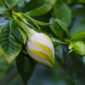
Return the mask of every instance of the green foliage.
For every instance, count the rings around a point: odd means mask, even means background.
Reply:
[[[65,43],[57,39],[52,37],[51,40],[52,40],[54,44],[65,44]]]
[[[8,10],[7,9],[4,3],[4,0],[0,0],[0,15],[6,13],[4,12]]]
[[[12,27],[11,28],[14,35],[17,39],[17,41],[18,39],[21,43],[26,44],[27,36],[26,38],[25,32],[21,30],[19,26],[18,27],[14,20],[11,21],[11,25]],[[16,29],[15,30],[15,28],[16,28]]]
[[[69,5],[67,5],[63,2],[56,2],[54,5],[53,9],[53,13],[52,14],[53,18],[57,18],[58,19],[67,27],[70,25],[72,17],[72,14],[70,8],[67,6]]]
[[[0,14],[4,14],[5,13],[9,11],[7,10],[10,10],[14,8],[15,6],[24,1],[26,0],[0,0]]]
[[[9,63],[11,63],[17,56],[20,52],[21,50],[21,46],[22,48],[21,44],[18,43],[15,38],[12,32],[11,27],[11,22],[7,23],[9,24],[5,24],[7,25],[1,28],[0,29],[0,52],[5,56]]]
[[[50,11],[52,7],[51,0],[40,0],[42,1],[38,0],[32,0],[28,3],[26,3],[26,4],[22,10],[23,12],[27,12],[25,13],[31,16],[39,16],[45,14]]]
[[[70,35],[72,36],[72,40],[84,40],[85,38],[84,39],[85,33],[85,20],[83,20],[79,22],[71,29]]]
[[[71,33],[71,37],[72,36],[81,32],[84,32],[85,30],[85,20],[83,20],[81,21],[75,25],[72,29],[70,33]]]
[[[63,39],[64,35],[66,34],[67,37],[68,35],[68,28],[71,22],[72,14],[70,8],[63,2],[56,2],[54,5],[52,15],[53,19],[50,20],[50,23],[53,25],[50,26],[53,33],[58,37],[62,39]]]
[[[59,20],[57,19],[51,19],[50,21],[51,25],[50,26],[52,31],[55,35],[61,39],[64,37],[64,34],[67,34],[68,37],[68,31],[64,24]]]
[[[26,0],[5,0],[9,9],[11,9],[20,3]]]
[[[16,59],[16,63],[18,71],[24,83],[24,85],[26,85],[33,72],[35,66],[35,62],[31,59],[29,58],[31,57],[24,55],[26,54],[21,53]]]
[[[71,37],[71,40],[76,41],[82,40],[85,41],[85,32],[82,32],[78,33]]]
[[[85,41],[85,1],[83,0],[29,0],[31,1],[25,0],[0,0],[0,80],[4,77],[7,72],[11,70],[10,65],[9,66],[5,59],[10,63],[14,60],[16,59],[16,65],[18,72],[22,79],[24,83],[24,85],[27,85],[27,83],[31,77],[33,73],[36,64],[30,57],[26,51],[26,45],[28,40],[29,43],[29,39],[32,34],[29,33],[31,33],[29,29],[32,29],[42,33],[43,32],[47,34],[51,39],[52,40],[55,51],[55,59],[56,63],[53,69],[48,68],[41,65],[38,65],[41,67],[37,68],[36,67],[37,72],[35,72],[35,81],[33,80],[30,81],[35,83],[29,84],[30,85],[34,84],[37,85],[41,85],[41,82],[45,81],[45,82],[49,80],[49,82],[51,81],[56,82],[51,84],[55,85],[85,85],[85,52],[84,54],[85,45],[84,47]],[[42,85],[49,85],[49,83],[46,84],[42,83]],[[6,25],[6,19],[8,23]],[[78,3],[82,5],[80,5],[76,4]],[[44,77],[43,75],[42,71],[43,73],[44,71]],[[21,83],[18,84],[21,85]],[[50,80],[48,79],[51,78]],[[3,20],[2,18],[3,16]]]
[[[55,35],[61,39],[63,38],[64,33],[62,29],[55,19],[51,19],[50,22],[52,25],[50,25],[52,31]]]

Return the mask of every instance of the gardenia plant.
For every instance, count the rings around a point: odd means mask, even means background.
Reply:
[[[35,31],[31,28],[31,25],[30,27],[27,21],[32,20],[33,23],[35,21],[30,17],[21,13],[13,13],[13,16],[16,23],[17,21],[17,23],[21,28],[21,29],[25,31],[27,36],[27,40],[26,44],[27,42],[26,48],[28,53],[34,60],[39,62],[49,67],[53,67],[54,66],[55,58],[54,48],[52,42],[48,36],[42,33],[39,33]],[[21,20],[22,21],[19,21],[19,17]],[[25,18],[26,16],[27,18],[28,19]]]
[[[6,79],[7,82],[9,82],[9,79],[7,79],[9,75],[8,74],[12,74],[10,70],[11,68],[13,72],[13,73],[18,71],[24,83],[24,85],[27,85],[27,83],[30,78],[35,70],[35,66],[40,66],[40,72],[42,69],[45,73],[44,68],[48,74],[52,76],[51,81],[58,82],[54,85],[60,84],[71,85],[85,85],[85,18],[85,0],[0,0],[0,75],[4,68],[3,64],[9,64],[10,68],[8,68],[7,72],[5,71],[3,72],[8,73],[7,76],[2,80]],[[47,80],[47,73],[44,74],[46,78],[42,78]],[[8,85],[7,83],[5,84],[1,84],[1,78],[0,81],[0,85]],[[6,63],[4,60],[4,56],[7,61],[9,61]],[[14,67],[10,66],[13,62]],[[37,70],[38,70],[39,74],[40,73],[38,68]],[[35,74],[37,75],[36,71]],[[14,70],[18,69],[17,70],[17,71]],[[51,70],[49,71],[46,70]],[[32,84],[35,85],[37,84]],[[39,75],[40,78],[40,74]]]

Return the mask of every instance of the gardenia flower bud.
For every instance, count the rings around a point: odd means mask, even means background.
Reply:
[[[71,47],[71,49],[73,49],[77,54],[81,55],[85,55],[85,44],[81,41],[76,41],[78,42],[71,43],[69,47]]]
[[[49,37],[46,35],[42,33],[38,33],[33,30],[30,30],[31,36],[30,36],[28,41],[27,42],[27,48],[26,46],[27,50],[27,51],[32,58],[36,61],[41,63],[50,67],[53,67],[55,59],[54,54],[54,48],[52,43]]]

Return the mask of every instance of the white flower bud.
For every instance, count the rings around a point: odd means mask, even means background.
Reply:
[[[50,67],[53,67],[55,59],[54,54],[54,48],[52,43],[49,37],[46,35],[42,33],[38,33],[33,30],[30,30],[30,33],[33,35],[30,36],[28,41],[27,42],[27,48],[26,46],[27,50],[27,51],[32,58],[38,62],[39,62]]]

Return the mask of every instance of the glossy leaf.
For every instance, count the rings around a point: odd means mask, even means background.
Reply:
[[[13,21],[15,20],[12,20],[11,25],[12,31],[14,35],[21,43],[26,44],[27,37],[26,36],[25,32],[24,31],[19,28],[21,27],[17,27],[19,26]]]
[[[81,40],[85,41],[85,32],[81,32],[79,33],[78,33],[71,37],[71,40],[74,41],[81,41]]]
[[[70,35],[73,36],[79,33],[84,32],[85,32],[85,20],[83,20],[79,22],[71,29]]]
[[[68,35],[68,33],[67,29],[64,24],[62,24],[59,20],[55,19],[51,18],[53,19],[50,19],[51,26],[50,24],[50,26],[52,31],[55,35],[61,39],[64,37],[64,33]]]
[[[10,64],[17,56],[20,52],[22,47],[20,43],[18,42],[17,41],[14,36],[11,29],[10,25],[10,21],[7,25],[1,28],[0,29],[0,52],[2,52],[2,53]]]
[[[31,16],[38,16],[43,15],[50,11],[52,7],[51,0],[32,0],[28,3],[26,3],[26,4],[22,10],[24,12]]]
[[[30,22],[35,23],[39,25],[45,26],[46,25],[50,25],[50,23],[42,22],[32,18],[28,15],[26,14],[22,15],[30,21]]]
[[[0,14],[4,14],[7,10],[6,6],[4,2],[4,0],[0,0]]]
[[[28,27],[29,23],[28,25],[25,21],[25,23],[21,20],[19,20],[17,16],[13,15],[15,22],[18,24],[21,29],[22,30],[26,33],[27,37],[29,35],[28,33],[29,25]]]
[[[58,19],[54,20],[56,21],[64,32],[68,35],[68,31],[67,27],[62,23],[64,22],[62,22]]]
[[[8,7],[9,8],[11,9],[20,3],[26,0],[6,0]]]
[[[57,39],[52,37],[51,39],[54,44],[65,44],[65,43]]]
[[[35,65],[35,62],[34,61],[29,58],[31,57],[24,55],[26,54],[21,53],[20,54],[16,59],[16,63],[18,71],[24,83],[24,85],[26,85],[28,80],[29,80],[32,75]]]
[[[72,17],[72,14],[70,8],[63,2],[56,2],[54,5],[52,14],[53,18],[57,18],[58,19],[67,27],[70,25]]]

